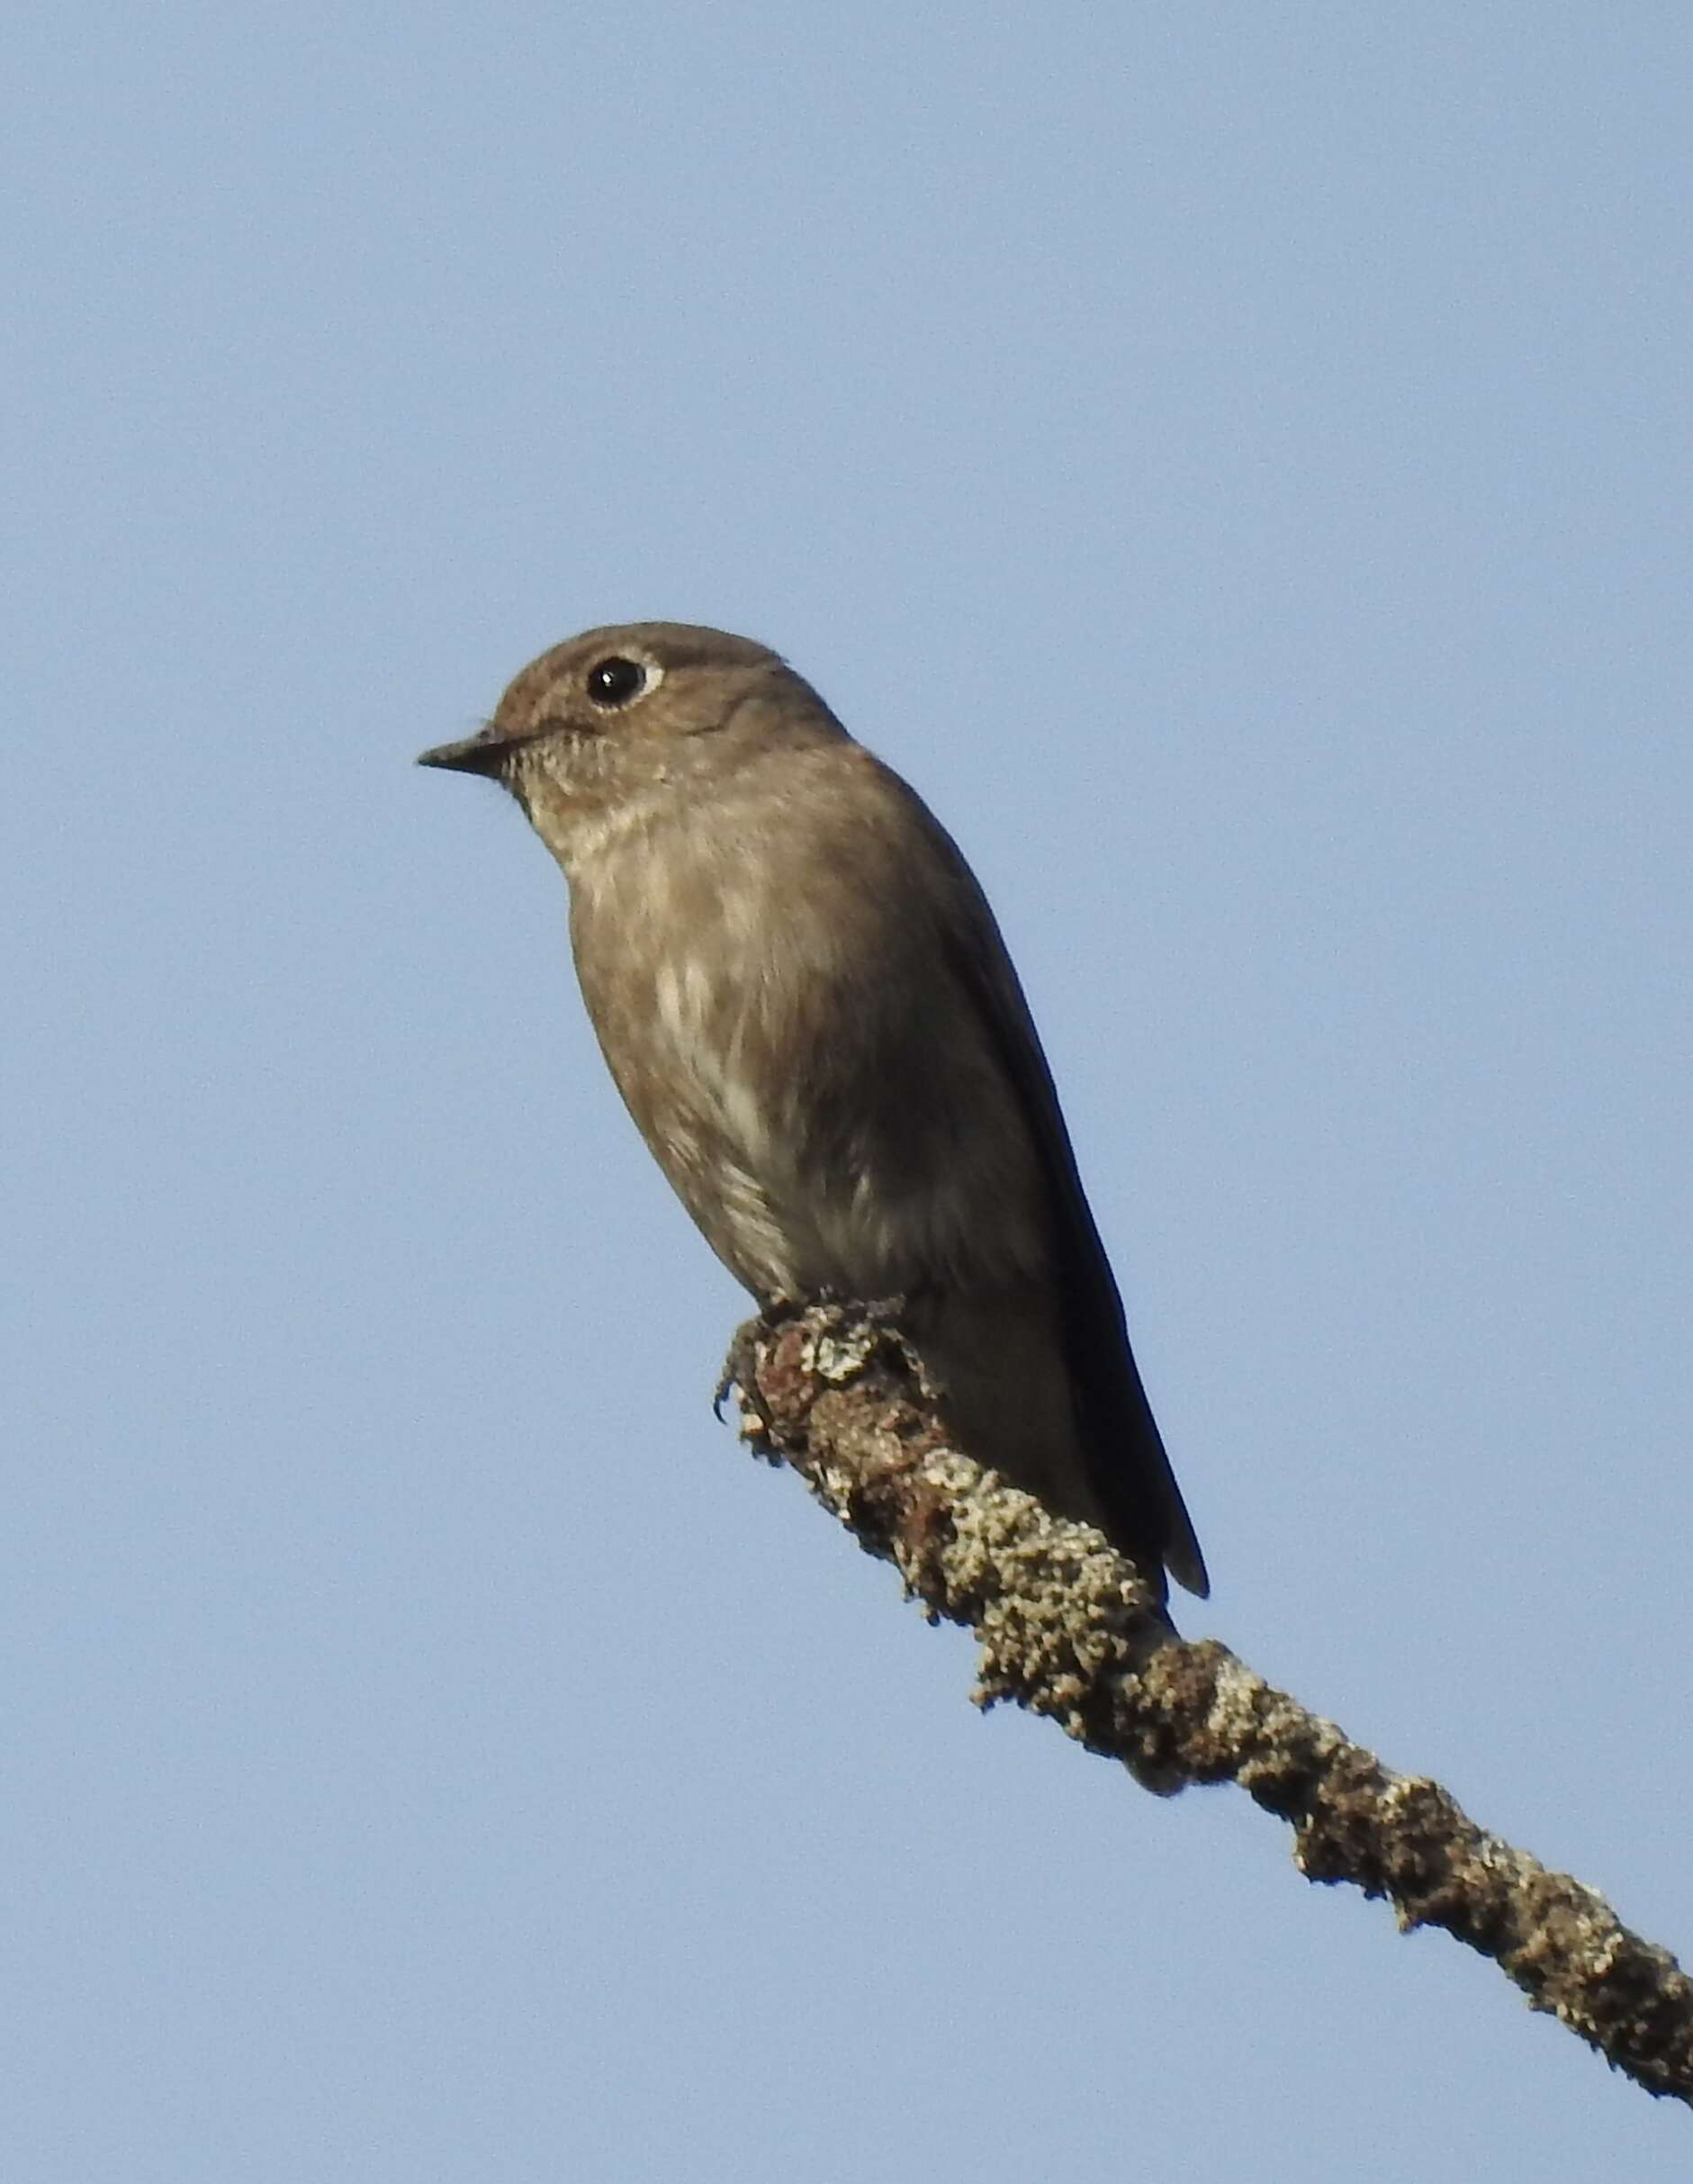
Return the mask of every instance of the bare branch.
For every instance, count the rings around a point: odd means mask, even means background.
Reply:
[[[872,1555],[892,1561],[930,1618],[968,1625],[981,1645],[977,1702],[1013,1701],[1055,1720],[1087,1748],[1122,1762],[1146,1788],[1167,1795],[1193,1784],[1232,1781],[1293,1827],[1295,1864],[1311,1881],[1351,1883],[1392,1903],[1400,1929],[1438,1926],[1500,1964],[1536,2008],[1557,2017],[1648,2090],[1693,2103],[1693,1985],[1669,1953],[1628,1931],[1598,1894],[1475,1826],[1435,1781],[1393,1774],[1373,1755],[1265,1683],[1218,1642],[1176,1640],[1137,1572],[1092,1529],[1056,1519],[948,1446],[916,1367],[892,1319],[876,1308],[824,1306],[741,1330],[728,1368],[742,1394],[743,1433],[761,1455],[791,1466]]]

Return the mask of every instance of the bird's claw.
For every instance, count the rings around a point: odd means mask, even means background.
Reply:
[[[741,1323],[732,1338],[713,1398],[714,1414],[720,1423],[724,1418],[725,1406],[733,1392],[738,1387],[744,1394],[753,1387],[752,1371],[758,1339],[767,1322],[763,1317],[756,1317]]]
[[[760,1314],[743,1322],[733,1335],[713,1396],[713,1413],[721,1423],[730,1396],[737,1388],[743,1397],[755,1393],[754,1373],[760,1343],[776,1328],[819,1306],[860,1319],[896,1342],[906,1363],[922,1380],[922,1367],[903,1329],[912,1303],[905,1294],[872,1299],[850,1298],[831,1289],[801,1298],[776,1295],[763,1300]]]

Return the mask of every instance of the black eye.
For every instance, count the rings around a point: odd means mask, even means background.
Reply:
[[[590,670],[587,679],[588,696],[596,705],[609,708],[623,706],[642,693],[648,684],[648,671],[642,663],[619,654],[601,659]]]

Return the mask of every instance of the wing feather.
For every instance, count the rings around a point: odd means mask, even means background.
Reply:
[[[942,940],[956,975],[975,1003],[1018,1099],[1048,1187],[1055,1271],[1060,1293],[1065,1348],[1094,1490],[1128,1543],[1145,1543],[1188,1591],[1203,1599],[1209,1593],[1209,1575],[1133,1356],[1119,1290],[1084,1190],[1049,1064],[1017,976],[985,897],[960,854],[932,815],[924,814],[943,840],[960,885],[943,925]]]

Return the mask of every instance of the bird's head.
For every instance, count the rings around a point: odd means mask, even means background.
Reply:
[[[486,727],[467,739],[424,752],[419,763],[489,776],[510,790],[565,869],[630,820],[652,811],[675,795],[701,797],[745,765],[776,749],[838,739],[844,734],[816,694],[772,651],[750,640],[704,627],[653,622],[599,627],[563,642],[532,662],[511,681]]]

